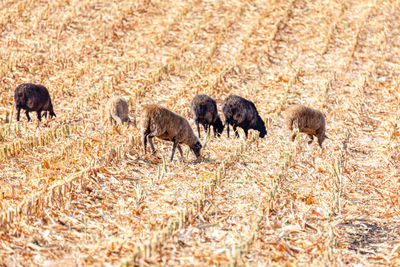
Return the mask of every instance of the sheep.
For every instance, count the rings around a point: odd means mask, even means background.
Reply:
[[[200,139],[200,130],[199,123],[202,124],[205,130],[206,131],[210,132],[211,126],[213,126],[214,137],[220,136],[223,131],[224,127],[220,118],[218,114],[217,108],[216,101],[207,95],[196,95],[193,99],[191,103],[191,113],[192,117],[195,121],[197,127],[198,135]]]
[[[198,159],[200,158],[200,153],[202,146],[198,138],[194,133],[187,120],[183,117],[165,108],[158,105],[150,104],[152,105],[145,105],[142,110],[140,123],[141,127],[142,139],[144,147],[144,151],[146,154],[147,138],[148,138],[153,155],[156,152],[152,141],[153,137],[157,137],[163,140],[172,141],[173,143],[171,158],[171,163],[172,161],[177,147],[183,159],[183,153],[180,144],[187,144]]]
[[[325,138],[329,138],[325,134],[326,129],[326,125],[325,118],[322,112],[318,110],[307,107],[303,105],[293,105],[289,106],[285,112],[285,124],[287,128],[291,131],[297,128],[299,132],[306,133],[310,139],[307,144],[311,144],[313,140],[313,136],[317,136],[319,146],[322,147],[322,144]],[[294,141],[296,136],[296,132],[291,135],[291,140]]]
[[[105,119],[109,119],[108,120],[111,125],[119,124],[123,124],[124,122],[128,122],[130,123],[131,121],[128,115],[129,109],[128,103],[127,102],[124,98],[120,97],[111,97],[107,102],[105,108]]]
[[[20,119],[20,113],[21,109],[25,110],[28,121],[31,121],[29,114],[30,111],[36,111],[38,120],[41,121],[42,116],[41,112],[44,111],[43,116],[47,117],[47,111],[49,111],[50,117],[57,117],[53,110],[53,107],[49,93],[46,87],[42,85],[29,83],[25,83],[16,87],[14,94],[15,105],[17,110],[17,121],[21,120]]]
[[[237,131],[237,127],[240,127],[244,130],[246,138],[248,137],[248,130],[253,129],[259,131],[259,137],[263,138],[267,133],[264,121],[261,118],[253,102],[247,100],[239,96],[235,95],[230,95],[224,100],[223,107],[223,113],[225,117],[225,123],[227,127],[227,134],[229,138],[229,125],[232,125],[235,133],[236,137],[240,137]]]

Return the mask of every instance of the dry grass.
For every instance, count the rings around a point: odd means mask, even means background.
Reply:
[[[13,266],[28,265],[162,265],[177,266],[242,265],[255,266],[292,264],[297,265],[400,264],[399,171],[400,65],[400,1],[354,1],[240,1],[70,1],[22,0],[18,1],[0,1],[0,85],[2,97],[0,104],[0,264]],[[189,118],[190,100],[198,93],[210,94],[220,103],[228,94],[239,94],[254,101],[267,126],[268,136],[260,140],[254,132],[249,139],[210,138],[203,152],[204,161],[196,165],[186,146],[187,161],[168,162],[172,144],[159,141],[157,156],[144,156],[138,129],[124,126],[104,126],[100,123],[102,104],[111,96],[118,95],[127,98],[134,109],[129,116],[135,119],[141,104],[158,102]],[[321,109],[326,115],[328,137],[322,150],[315,144],[309,146],[305,136],[299,135],[293,144],[282,126],[282,111],[291,103],[301,103]],[[41,122],[16,122],[13,107],[13,89],[22,82],[42,83],[49,88],[57,118]]]

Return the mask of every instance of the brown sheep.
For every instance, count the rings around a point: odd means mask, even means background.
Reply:
[[[193,99],[191,103],[191,113],[192,117],[195,121],[197,128],[199,139],[200,137],[200,131],[199,124],[202,124],[205,130],[206,131],[210,132],[211,127],[213,125],[214,137],[220,136],[223,131],[224,127],[220,118],[218,114],[217,108],[216,101],[209,96],[203,94],[201,95],[196,95]]]
[[[41,121],[42,116],[41,112],[44,111],[43,116],[47,117],[47,111],[49,111],[50,117],[57,117],[53,110],[53,107],[49,93],[46,87],[42,85],[29,83],[25,83],[16,87],[14,94],[15,105],[17,110],[17,121],[21,120],[20,119],[20,110],[24,108],[28,121],[31,121],[29,114],[30,111],[36,111],[38,120]]]
[[[171,157],[171,161],[173,160],[174,154],[177,147],[182,157],[183,157],[183,153],[180,144],[187,144],[198,159],[200,158],[200,151],[202,146],[198,138],[193,131],[187,120],[183,117],[165,108],[158,105],[145,105],[142,110],[140,123],[141,127],[142,139],[145,153],[146,153],[147,139],[148,137],[153,155],[155,150],[152,138],[157,137],[163,140],[172,141],[173,145]]]
[[[317,136],[319,146],[322,147],[322,143],[325,138],[329,138],[325,135],[326,127],[325,118],[322,112],[318,110],[314,109],[301,105],[291,105],[285,112],[285,123],[287,128],[291,131],[294,129],[298,128],[299,132],[307,134],[310,139],[308,144],[311,144],[313,140],[313,136]],[[294,141],[296,136],[296,132],[291,135],[291,140]]]
[[[111,97],[107,102],[105,108],[105,119],[108,119],[110,124],[112,125],[117,124],[122,124],[125,122],[131,122],[130,118],[128,116],[129,111],[129,107],[127,102],[124,98],[120,97]]]

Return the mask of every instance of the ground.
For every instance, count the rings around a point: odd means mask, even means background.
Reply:
[[[400,1],[325,1],[285,0],[153,1],[23,0],[0,2],[0,178],[0,264],[10,266],[35,265],[61,266],[112,265],[212,266],[227,265],[247,266],[284,265],[400,265],[399,171],[400,149],[399,119],[400,115]],[[157,103],[185,116],[194,127],[189,111],[192,98],[199,93],[208,94],[216,99],[220,113],[222,100],[230,94],[237,94],[253,101],[266,124],[268,135],[261,140],[253,130],[247,140],[240,129],[240,138],[227,138],[226,130],[220,138],[207,137],[202,129],[202,161],[198,162],[185,145],[183,161],[177,153],[173,162],[168,162],[173,143],[155,140],[156,155],[144,154],[139,127],[132,125],[111,126],[105,123],[102,111],[105,103],[111,96],[121,96],[129,100],[131,119],[138,122],[143,104]],[[294,102],[322,110],[326,117],[328,139],[319,147],[316,140],[309,146],[307,135],[299,134],[293,143],[283,124],[283,111]],[[57,118],[27,121],[24,113],[17,123],[13,95],[15,87],[24,82],[40,83],[49,88]]]

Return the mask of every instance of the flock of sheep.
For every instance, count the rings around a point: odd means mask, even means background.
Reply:
[[[218,114],[216,101],[207,95],[196,95],[192,101],[191,106],[191,114],[197,126],[198,138],[194,133],[189,123],[184,117],[158,105],[145,105],[141,113],[140,124],[145,154],[146,152],[147,140],[150,144],[151,150],[155,153],[154,145],[152,140],[154,137],[173,142],[171,161],[173,160],[176,147],[183,158],[183,154],[180,144],[186,144],[199,160],[202,147],[199,139],[200,135],[200,123],[209,134],[212,125],[214,136],[220,136],[226,125],[228,138],[230,125],[232,126],[236,136],[239,136],[237,127],[242,128],[247,139],[249,129],[257,130],[262,139],[267,133],[266,127],[253,102],[236,95],[230,95],[223,102],[222,109],[225,119],[225,126]],[[291,137],[291,141],[295,139],[297,132],[306,133],[310,139],[309,144],[311,144],[315,135],[318,139],[318,143],[322,148],[322,143],[326,137],[325,132],[325,119],[322,112],[302,105],[290,105],[285,112],[285,124],[290,131],[294,131]],[[48,90],[44,86],[30,83],[25,83],[20,85],[15,89],[14,98],[17,111],[17,120],[20,121],[20,110],[24,109],[29,122],[31,119],[28,112],[36,111],[39,122],[44,115],[47,119],[47,111],[51,117],[56,117]],[[125,99],[118,97],[113,97],[106,103],[105,114],[110,124],[120,124],[131,121],[128,115],[129,107]]]

